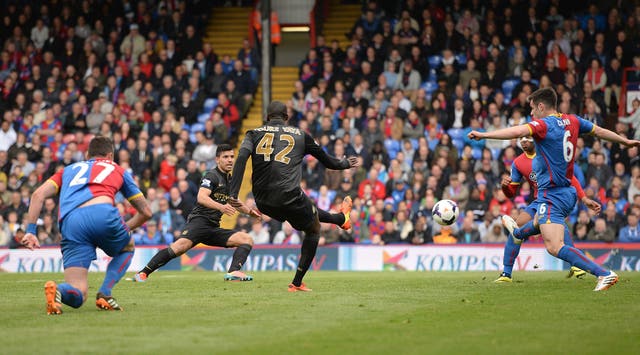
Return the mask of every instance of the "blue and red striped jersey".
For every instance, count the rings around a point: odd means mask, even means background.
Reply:
[[[532,163],[536,154],[528,155],[525,152],[514,159],[511,168],[511,188],[507,190],[503,189],[507,197],[514,197],[517,187],[521,185],[525,179],[528,182],[532,189],[534,198],[537,197],[537,179],[535,173],[532,168]]]
[[[74,209],[86,202],[98,196],[107,196],[114,200],[117,192],[121,191],[126,199],[131,200],[142,195],[140,190],[135,183],[131,174],[114,162],[107,159],[92,159],[87,161],[78,162],[68,166],[54,174],[49,180],[59,189],[60,199],[59,220],[63,220],[66,215]]]
[[[532,167],[537,179],[538,190],[544,190],[553,187],[570,187],[573,176],[576,143],[578,136],[587,133],[593,133],[595,129],[594,124],[575,115],[563,114],[554,114],[531,122],[527,124],[536,145],[536,156],[533,160]]]

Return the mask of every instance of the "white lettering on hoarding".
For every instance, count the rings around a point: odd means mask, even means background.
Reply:
[[[449,255],[437,254],[433,255],[427,254],[420,254],[416,256],[416,261],[415,268],[411,268],[412,270],[419,271],[476,271],[499,270],[501,266],[501,260],[499,256],[484,256],[480,257],[475,255]]]
[[[638,257],[634,256],[622,256],[621,264],[620,267],[620,271],[640,271],[640,260]]]

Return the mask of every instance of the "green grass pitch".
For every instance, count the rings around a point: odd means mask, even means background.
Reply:
[[[310,272],[306,279],[313,293],[287,293],[286,288],[293,274],[272,272],[254,273],[255,281],[242,283],[223,282],[221,273],[205,272],[157,272],[144,284],[122,281],[113,291],[124,312],[99,311],[94,305],[94,297],[104,274],[90,273],[89,300],[79,309],[64,308],[65,313],[59,316],[46,316],[42,286],[47,279],[62,280],[62,274],[0,274],[0,321],[4,330],[0,342],[0,354],[110,353],[155,354],[209,354],[218,353],[241,354],[478,354],[637,354],[640,348],[640,273],[621,273],[621,281],[607,292],[592,292],[596,279],[589,275],[585,280],[567,279],[559,272],[516,272],[514,284],[493,284],[497,273],[373,272]]]

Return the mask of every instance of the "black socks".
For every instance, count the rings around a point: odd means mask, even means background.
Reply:
[[[169,246],[154,255],[141,272],[144,272],[148,276],[154,271],[163,266],[168,262],[177,256],[173,250]]]
[[[246,261],[252,249],[252,246],[248,244],[242,244],[235,249],[232,260],[231,264],[228,270],[229,273],[240,270]]]
[[[319,239],[319,235],[311,235],[307,234],[302,243],[301,251],[301,255],[297,270],[295,276],[293,280],[293,285],[299,287],[301,284],[303,278],[311,264],[315,256],[318,244]]]

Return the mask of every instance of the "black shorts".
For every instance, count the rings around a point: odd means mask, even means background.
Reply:
[[[284,204],[273,205],[266,201],[255,200],[259,211],[281,222],[288,221],[294,229],[301,231],[305,231],[310,228],[317,217],[317,210],[315,206],[308,196],[301,191],[300,190],[300,195],[292,201]]]
[[[195,246],[200,243],[210,246],[227,247],[227,243],[230,238],[235,233],[235,231],[222,228],[203,217],[193,217],[185,226],[179,238],[186,238],[193,242],[194,247]]]

